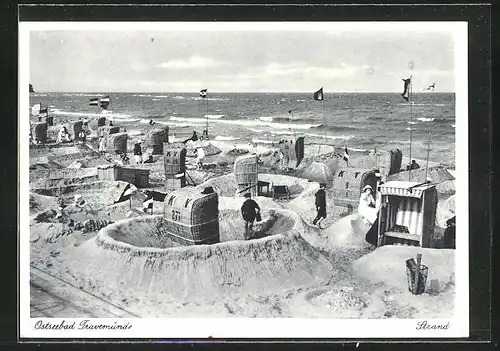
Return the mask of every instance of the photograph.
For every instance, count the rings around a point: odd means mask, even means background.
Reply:
[[[21,336],[42,338],[95,337],[201,337],[467,337],[469,332],[468,199],[467,22],[19,22],[20,302]]]

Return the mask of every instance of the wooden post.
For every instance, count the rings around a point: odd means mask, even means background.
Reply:
[[[417,254],[417,265],[415,275],[415,280],[413,290],[413,294],[415,294],[416,295],[418,291],[418,286],[420,271],[421,262],[422,254]]]

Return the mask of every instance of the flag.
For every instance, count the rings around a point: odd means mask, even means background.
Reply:
[[[348,164],[349,158],[349,156],[347,147],[345,147],[344,152],[343,158]]]
[[[41,107],[41,104],[39,103],[37,104],[36,104],[32,106],[31,111],[32,115],[38,115],[40,111]]]
[[[207,94],[207,89],[203,89],[201,90],[200,91],[200,96],[204,98],[206,98]]]
[[[108,95],[100,99],[101,103],[104,102],[110,103],[110,96]]]
[[[100,103],[100,107],[104,109],[107,109],[109,105],[109,101],[105,101],[101,100]]]
[[[292,112],[292,110],[289,110],[288,113],[291,114]]]
[[[313,96],[314,100],[321,101],[325,100],[324,99],[323,94],[323,86],[322,88],[315,92]]]
[[[183,178],[185,177],[185,173],[181,171],[182,172],[178,172],[177,175],[176,173],[174,177],[177,179]]]
[[[97,106],[98,104],[98,98],[91,98],[89,102],[89,105],[93,106]]]
[[[411,82],[411,78],[407,78],[409,79],[402,79],[404,82],[404,90],[402,94],[400,95],[407,101],[409,101],[409,87]]]
[[[430,90],[434,91],[435,87],[435,83],[434,83],[427,88],[425,89],[429,91]]]
[[[43,109],[40,109],[39,112],[39,117],[47,117],[48,115],[48,107],[47,107]]]

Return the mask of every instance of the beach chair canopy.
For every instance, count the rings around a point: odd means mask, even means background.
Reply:
[[[391,195],[405,197],[421,198],[425,191],[435,187],[435,185],[431,184],[421,184],[417,182],[399,181],[391,181],[380,186],[381,195]]]

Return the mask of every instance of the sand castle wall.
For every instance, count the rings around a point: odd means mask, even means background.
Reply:
[[[229,293],[233,290],[239,293],[278,290],[294,287],[316,284],[327,279],[335,273],[326,258],[306,242],[295,229],[260,239],[247,241],[232,241],[211,245],[163,248],[143,247],[147,245],[169,246],[168,242],[158,239],[161,232],[161,216],[151,216],[147,218],[120,221],[103,228],[95,239],[89,241],[77,248],[71,254],[72,259],[68,260],[69,270],[84,279],[88,277],[96,285],[122,289],[132,289],[142,293],[160,294],[165,293],[171,296],[184,297],[202,296],[217,299],[219,293]],[[140,239],[136,228],[139,224],[144,224],[147,239]],[[142,248],[132,244],[142,244]],[[80,268],[85,266],[85,272]]]

